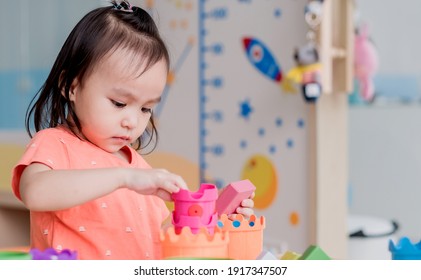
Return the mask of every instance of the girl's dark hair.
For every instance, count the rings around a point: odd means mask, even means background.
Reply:
[[[143,9],[133,6],[130,11],[116,9],[113,1],[114,6],[104,7],[93,10],[84,16],[73,29],[62,47],[51,70],[47,79],[33,99],[26,113],[25,122],[26,129],[30,137],[32,137],[30,122],[33,116],[33,122],[36,133],[45,128],[51,128],[63,124],[67,124],[74,133],[76,129],[81,132],[81,126],[70,101],[69,94],[72,83],[76,78],[83,85],[86,78],[105,55],[119,48],[124,48],[132,51],[134,61],[143,67],[143,73],[163,58],[166,62],[169,70],[169,55],[166,47],[151,16]],[[155,139],[152,151],[156,147],[158,136],[152,115],[150,121],[144,133],[134,144],[134,149],[141,149],[147,146]],[[68,114],[73,119],[74,124],[67,122]],[[144,137],[149,137],[149,141],[144,142]]]

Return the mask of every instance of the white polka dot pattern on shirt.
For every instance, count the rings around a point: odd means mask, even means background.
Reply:
[[[85,232],[86,230],[87,229],[83,226],[79,226],[79,232]]]
[[[106,250],[105,255],[107,256],[111,256],[111,250]]]
[[[107,204],[104,202],[102,203],[101,204],[101,208],[107,208]]]
[[[126,227],[126,232],[128,233],[132,233],[133,231],[131,227]]]
[[[95,161],[91,161],[91,165],[96,165],[98,163]]]
[[[51,164],[52,166],[54,164],[53,160],[49,159],[47,159],[47,162]]]
[[[62,245],[57,245],[56,250],[61,251],[63,249]]]
[[[44,235],[48,235],[49,231],[48,229],[44,229],[43,232]]]

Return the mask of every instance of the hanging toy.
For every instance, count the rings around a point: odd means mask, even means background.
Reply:
[[[295,93],[300,89],[305,101],[313,103],[319,98],[322,93],[321,76],[321,64],[319,61],[319,55],[315,41],[315,32],[318,28],[322,20],[322,8],[323,0],[318,0],[316,1],[310,1],[305,8],[305,15],[304,17],[306,22],[310,28],[310,30],[307,34],[307,40],[309,41],[306,45],[299,47],[294,50],[294,58],[296,66],[288,71],[282,84],[282,89],[288,93]]]
[[[321,65],[319,62],[319,56],[317,50],[312,43],[295,49],[294,54],[294,58],[296,66],[290,70],[288,72],[282,85],[284,92],[296,93],[299,87],[304,98],[308,102],[315,102],[322,92],[321,81]]]
[[[354,75],[359,87],[359,92],[362,99],[369,102],[373,101],[375,94],[373,78],[378,69],[378,55],[376,50],[373,44],[369,39],[368,32],[368,28],[366,24],[363,24],[357,32],[355,37],[354,56]]]
[[[316,30],[321,23],[322,19],[323,9],[323,1],[321,0],[313,0],[308,3],[305,7],[304,12],[305,16],[305,20],[306,22],[312,30]]]

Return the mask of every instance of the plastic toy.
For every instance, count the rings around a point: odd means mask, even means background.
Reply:
[[[322,93],[321,78],[321,65],[319,62],[319,54],[316,45],[316,31],[319,27],[322,21],[323,13],[323,0],[312,0],[305,6],[304,13],[304,18],[310,29],[306,35],[308,42],[306,45],[295,49],[294,54],[294,58],[296,66],[288,72],[282,85],[283,90],[288,93],[288,92],[293,93],[297,92],[294,85],[298,85],[301,89],[301,92],[306,102],[313,103],[319,98]]]
[[[230,220],[226,214],[223,214],[218,222],[218,227],[229,233],[228,255],[229,259],[246,260],[256,259],[262,251],[263,247],[263,230],[265,227],[265,219],[262,215],[258,220],[255,215],[252,215],[249,220],[245,219],[241,214],[237,214],[234,220]]]
[[[36,249],[31,249],[27,248],[24,250],[18,250],[0,251],[0,260],[77,260],[77,252],[66,249],[61,251],[57,251],[52,248],[48,248],[43,251]]]
[[[260,260],[278,260],[278,258],[272,253],[268,251],[265,250],[263,251],[258,255],[257,259]]]
[[[183,227],[189,227],[192,233],[197,233],[201,227],[206,227],[211,235],[212,234],[217,223],[218,216],[215,210],[215,203],[218,196],[218,192],[216,186],[209,184],[202,184],[197,192],[192,192],[188,190],[181,189],[178,193],[173,193],[172,197],[174,201],[174,210],[172,214],[172,222],[175,228],[175,233],[180,233]]]
[[[26,252],[10,251],[1,251],[0,254],[0,260],[30,260],[32,259],[32,255]]]
[[[52,248],[48,248],[43,251],[36,249],[31,249],[29,253],[32,255],[32,259],[35,260],[77,260],[77,252],[66,249],[59,251],[57,251]]]
[[[216,202],[216,211],[220,217],[223,214],[230,214],[235,213],[236,209],[240,205],[243,200],[249,198],[255,190],[257,188],[248,180],[241,180],[243,181],[234,182],[225,187]]]
[[[228,233],[224,232],[220,228],[216,228],[212,236],[205,228],[201,229],[194,235],[188,227],[183,228],[180,233],[176,233],[172,227],[163,232],[161,230],[162,257],[163,259],[186,258],[203,258],[228,259],[228,244],[229,240]]]
[[[354,56],[354,74],[358,84],[359,88],[360,95],[364,101],[371,101],[374,99],[375,93],[373,78],[378,69],[378,57],[377,52],[373,44],[369,39],[368,32],[368,28],[365,24],[360,27],[355,37]]]
[[[310,26],[310,28],[314,30],[315,29],[321,24],[323,12],[323,0],[312,0],[306,5],[304,9],[305,19],[306,23]]]
[[[219,202],[218,206],[221,212],[233,213],[243,199],[249,198],[255,189],[254,185],[247,179],[229,184],[218,199],[218,193],[216,186],[209,184],[202,184],[197,192],[191,192],[187,190],[181,190],[177,193],[173,193],[174,207],[172,218],[173,227],[161,232],[162,258],[167,259],[204,259],[255,259],[262,253],[263,241],[263,230],[266,226],[264,217],[257,218],[253,215],[247,220],[240,214],[235,215],[234,220],[229,219],[227,214],[222,214],[219,221],[216,209],[217,198]]]
[[[291,251],[286,251],[282,256],[280,259],[283,260],[298,260],[301,256],[301,255],[295,252]]]
[[[301,257],[300,256],[299,260],[331,260],[331,258],[319,247],[314,245],[310,245],[312,246],[308,247]]]
[[[389,251],[391,252],[392,256],[392,260],[421,260],[421,241],[415,244],[412,243],[408,237],[402,237],[402,239],[401,237],[396,245],[395,245],[392,240],[389,240]]]
[[[285,92],[296,93],[297,89],[293,84],[301,86],[301,91],[304,98],[307,102],[315,102],[322,93],[321,78],[321,65],[319,62],[319,56],[314,44],[310,43],[306,45],[295,49],[294,56],[296,67],[292,68],[287,74],[283,83],[282,82],[282,87]]]

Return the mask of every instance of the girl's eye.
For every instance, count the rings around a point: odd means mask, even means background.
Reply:
[[[152,109],[150,108],[143,108],[140,110],[144,113],[148,113],[151,114],[152,113]]]
[[[117,107],[119,108],[123,108],[127,105],[124,103],[123,103],[113,100],[110,101]]]

